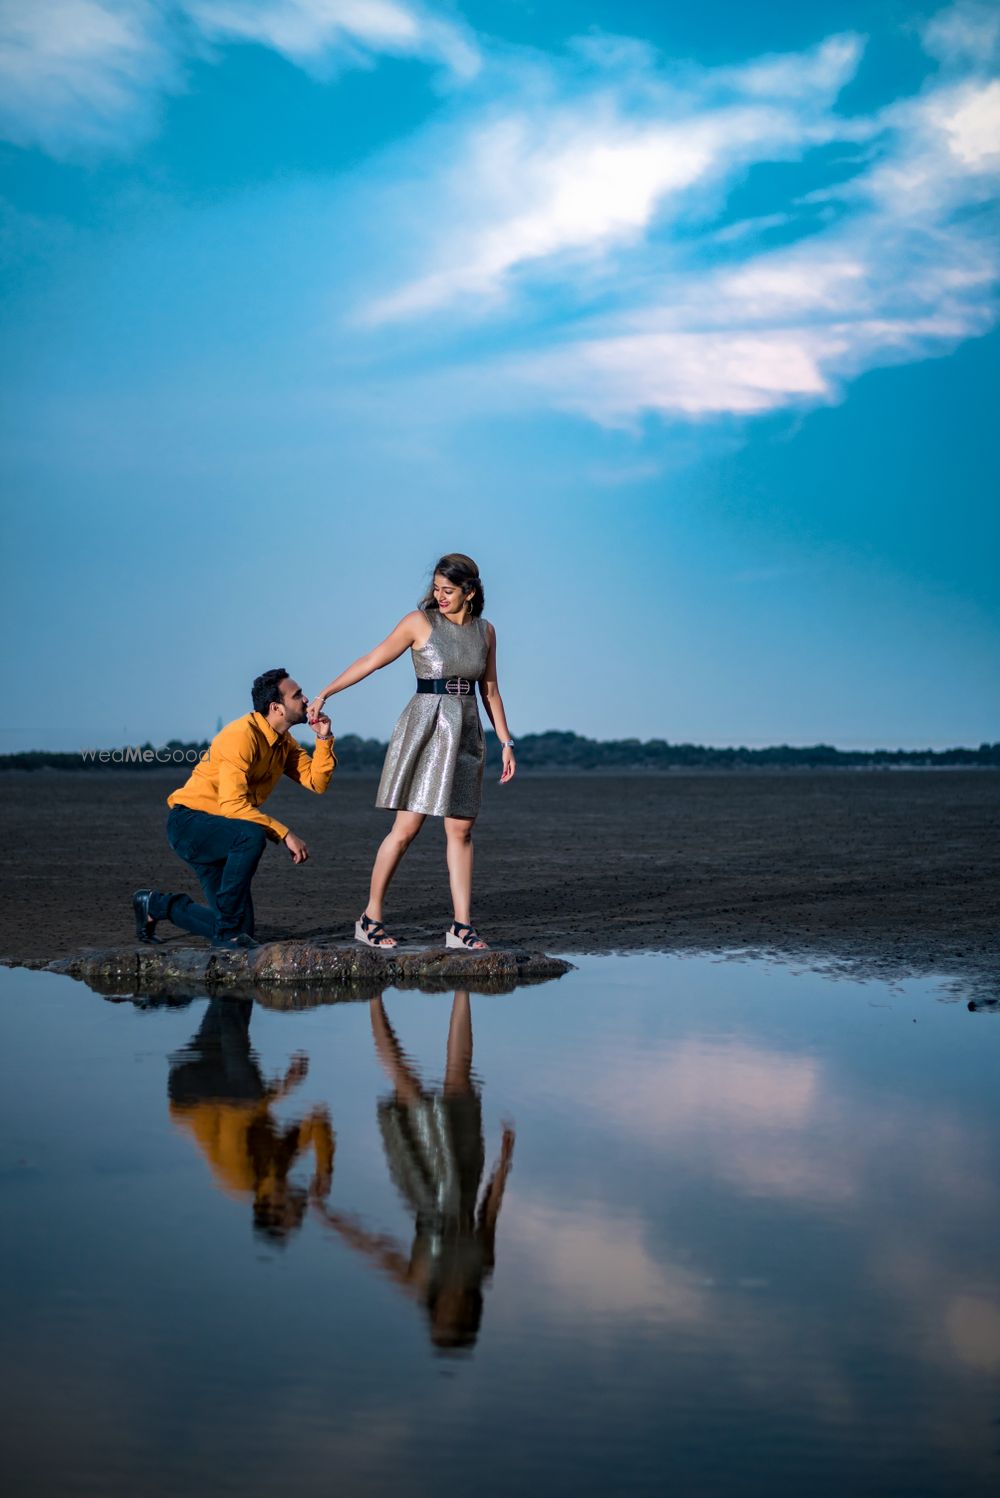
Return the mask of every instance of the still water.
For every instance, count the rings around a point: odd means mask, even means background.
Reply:
[[[381,999],[283,1011],[232,999],[143,1008],[46,973],[0,972],[5,1086],[2,1094],[4,1447],[7,1494],[187,1495],[525,1493],[727,1495],[982,1495],[1000,1492],[1000,1017],[943,1001],[934,983],[860,984],[768,964],[652,955],[585,959],[563,980],[501,996],[386,992]]]

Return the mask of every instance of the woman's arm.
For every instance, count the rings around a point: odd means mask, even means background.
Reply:
[[[365,1229],[358,1218],[350,1214],[330,1210],[320,1199],[313,1197],[311,1203],[315,1214],[350,1246],[367,1257],[403,1290],[411,1294],[416,1294],[410,1263],[393,1240],[386,1235],[372,1233]]]
[[[495,1231],[507,1180],[510,1173],[515,1136],[513,1127],[509,1124],[504,1124],[500,1158],[494,1168],[477,1214],[477,1229],[484,1247],[486,1264],[491,1269],[495,1260]]]
[[[479,684],[485,710],[500,740],[505,743],[511,738],[498,685],[496,657],[496,633],[492,625],[488,625],[489,648],[484,675]],[[503,750],[503,770],[500,780],[501,785],[512,779],[516,771],[516,762],[512,748],[506,746]]]
[[[317,696],[309,704],[308,714],[310,723],[319,715],[326,700],[331,696],[359,682],[377,670],[397,659],[409,648],[418,643],[426,643],[426,639],[419,641],[427,624],[426,617],[418,610],[414,610],[402,619],[389,636],[371,651],[361,657],[343,671]]]

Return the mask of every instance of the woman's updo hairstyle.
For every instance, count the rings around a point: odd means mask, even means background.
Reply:
[[[437,611],[438,607],[433,590],[433,577],[441,574],[451,583],[462,589],[464,595],[474,589],[474,595],[469,606],[472,617],[481,617],[484,606],[484,590],[477,564],[466,554],[455,553],[445,555],[438,560],[433,569],[430,588],[418,607],[425,612]]]

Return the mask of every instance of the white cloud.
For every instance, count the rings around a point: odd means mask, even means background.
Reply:
[[[685,1326],[706,1320],[709,1298],[693,1270],[654,1255],[647,1244],[645,1222],[619,1213],[612,1215],[594,1203],[572,1210],[526,1196],[505,1220],[505,1264],[509,1272],[512,1259],[520,1258],[528,1283],[542,1283],[551,1315],[573,1317],[601,1317]]]
[[[158,8],[145,0],[0,0],[0,136],[21,145],[39,145],[57,156],[81,145],[88,147],[114,145],[125,127],[131,135],[150,126],[152,99],[176,78],[174,63],[165,39]]]
[[[493,376],[606,425],[631,425],[646,412],[698,417],[730,413],[746,415],[839,398],[846,381],[875,366],[931,357],[987,331],[994,321],[1000,257],[985,211],[995,202],[1000,161],[1000,81],[950,76],[866,119],[842,121],[812,95],[798,107],[758,109],[708,102],[719,79],[693,84],[685,112],[674,91],[669,121],[628,123],[622,94],[576,108],[576,132],[558,110],[510,129],[503,158],[490,156],[473,135],[461,172],[445,173],[439,263],[375,304],[375,318],[408,317],[455,305],[460,321],[471,300],[531,310],[528,292],[559,286],[565,310],[534,335],[532,352],[496,361]],[[720,233],[712,222],[721,185],[738,182],[747,165],[794,155],[841,137],[865,150],[845,182],[793,198],[759,221],[792,241],[761,255],[741,221]],[[857,62],[858,48],[837,40],[802,59],[802,77],[835,89]],[[769,60],[735,71],[743,85],[780,65]],[[793,95],[794,61],[781,58],[782,87]]]
[[[844,381],[870,368],[946,352],[963,339],[986,332],[992,323],[999,257],[989,242],[922,218],[910,223],[872,205],[868,213],[785,248],[747,259],[734,268],[680,275],[669,282],[661,299],[617,315],[593,332],[509,365],[511,375],[549,391],[554,403],[608,425],[628,425],[645,411],[695,416],[760,413],[791,405],[835,400]]]
[[[470,78],[479,70],[479,55],[475,46],[460,29],[414,6],[391,0],[181,0],[184,8],[205,35],[211,39],[253,41],[269,47],[303,67],[314,67],[337,52],[356,62],[367,53],[391,53],[426,57],[444,62],[458,77]]]
[[[951,154],[964,169],[973,172],[996,170],[1000,163],[1000,81],[993,81],[986,85],[969,84],[933,98],[928,105],[928,119],[943,134]]]
[[[964,1293],[956,1296],[948,1308],[946,1326],[950,1343],[959,1361],[985,1377],[995,1377],[1000,1371],[1000,1305],[995,1297]]]
[[[514,97],[485,123],[473,117],[467,132],[454,131],[448,158],[438,161],[422,184],[421,218],[412,242],[429,266],[369,304],[368,318],[375,323],[422,315],[453,304],[495,302],[503,297],[514,275],[562,255],[593,263],[611,251],[639,244],[669,216],[689,213],[695,192],[706,200],[757,162],[794,159],[813,146],[839,139],[855,141],[872,134],[869,123],[834,119],[827,106],[856,70],[864,44],[855,36],[837,36],[812,51],[686,77],[682,85],[651,77],[648,52],[628,50],[621,38],[588,39],[578,45],[589,59],[596,50],[599,79],[571,89],[553,76],[540,84],[537,69],[527,69],[520,85],[527,101]],[[616,84],[607,79],[619,67]]]
[[[461,29],[421,7],[396,0],[0,0],[0,137],[62,157],[83,149],[124,149],[151,130],[162,91],[182,85],[184,59],[198,42],[255,42],[282,53],[298,65],[320,71],[332,61],[368,65],[375,54],[409,55],[440,63],[461,79],[471,78],[480,66],[477,48]]]
[[[586,61],[614,72],[624,68],[636,72],[653,68],[657,61],[657,50],[649,43],[636,38],[594,29],[585,35],[573,38],[570,43],[570,48]]]
[[[780,159],[797,153],[806,141],[822,139],[826,131],[781,110],[760,106],[740,106],[688,114],[677,121],[633,122],[623,118],[612,99],[601,96],[547,113],[514,114],[473,134],[442,182],[429,184],[429,220],[440,225],[439,237],[427,249],[435,268],[374,301],[368,315],[374,323],[426,313],[470,297],[494,300],[503,294],[512,273],[560,255],[600,256],[610,249],[638,243],[675,202],[680,213],[685,195],[734,175],[757,159]]]
[[[944,62],[982,66],[994,58],[1000,44],[1000,17],[994,4],[972,3],[960,3],[943,10],[929,20],[922,28],[921,39],[926,52]]]
[[[641,334],[575,342],[569,350],[540,355],[527,362],[519,371],[524,379],[556,392],[554,403],[609,425],[626,424],[642,409],[695,416],[725,412],[753,414],[785,405],[793,398],[825,396],[829,390],[821,369],[821,347],[798,329],[785,332],[735,335],[731,333]]]
[[[456,233],[452,219],[444,236],[450,243],[444,264],[378,301],[370,312],[372,322],[423,313],[464,297],[497,296],[512,269],[567,251],[593,249],[640,236],[660,199],[696,183],[710,167],[714,148],[707,129],[637,128],[611,118],[598,123],[569,110],[543,123],[525,117],[509,118],[476,134],[447,188],[465,201],[467,224]]]
[[[813,1056],[786,1053],[740,1040],[714,1040],[697,1038],[681,1041],[667,1055],[629,1058],[627,1076],[607,1070],[593,1086],[593,1107],[631,1125],[647,1136],[660,1136],[688,1129],[693,1115],[701,1116],[704,1128],[716,1128],[728,1134],[745,1130],[802,1128],[813,1119],[823,1090],[822,1070]]]
[[[508,374],[546,392],[553,404],[608,425],[630,425],[644,412],[693,416],[758,414],[787,406],[835,400],[844,381],[875,366],[910,361],[950,350],[963,339],[986,332],[993,321],[985,274],[926,273],[922,288],[915,278],[898,290],[912,294],[912,310],[879,313],[878,301],[890,302],[890,292],[875,296],[868,277],[857,289],[846,288],[838,316],[811,323],[805,319],[810,311],[827,309],[828,287],[810,286],[808,261],[800,267],[785,266],[787,274],[745,275],[747,298],[742,307],[709,278],[704,278],[705,324],[723,324],[673,332],[648,331],[576,340],[508,366]],[[871,313],[851,316],[852,303],[874,302]],[[649,321],[654,323],[659,309],[650,310]]]
[[[810,52],[802,54],[787,54],[764,57],[740,68],[719,70],[715,80],[746,94],[767,99],[805,100],[815,105],[819,98],[831,101],[853,77],[860,61],[864,45],[863,39],[853,34],[832,36]]]
[[[986,213],[996,196],[1000,157],[1000,81],[983,73],[995,17],[981,7],[961,4],[929,22],[921,33],[928,49],[947,63],[921,92],[867,116],[838,114],[836,97],[860,64],[864,39],[837,35],[800,54],[763,57],[732,68],[665,70],[650,45],[594,34],[557,59],[491,50],[481,78],[437,124],[382,163],[384,186],[366,206],[385,227],[386,250],[377,254],[358,212],[359,281],[351,290],[353,320],[367,322],[370,355],[387,325],[410,326],[417,348],[434,352],[488,315],[495,348],[476,358],[491,408],[540,398],[603,423],[629,425],[649,412],[693,417],[756,413],[839,398],[845,382],[875,365],[932,356],[991,326],[1000,258]],[[380,52],[420,57],[470,79],[481,57],[462,29],[410,0],[155,0],[0,0],[0,132],[62,154],[80,145],[126,144],[148,126],[159,93],[182,84],[182,61],[193,42],[263,44],[313,72],[341,60],[365,65]],[[725,198],[758,167],[778,162],[802,163],[794,190],[748,202],[735,222],[724,221]],[[840,182],[808,188],[811,151],[840,145]]]

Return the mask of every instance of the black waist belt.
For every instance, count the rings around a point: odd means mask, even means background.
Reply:
[[[416,685],[417,694],[428,694],[447,695],[457,697],[466,697],[474,694],[475,682],[460,676],[444,678],[417,678]]]

